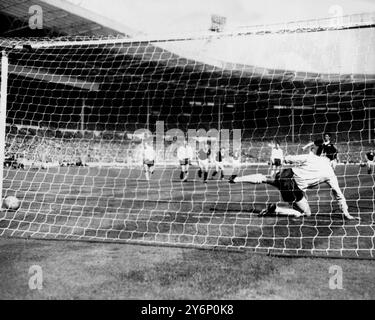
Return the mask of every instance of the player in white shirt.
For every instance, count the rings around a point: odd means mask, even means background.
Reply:
[[[274,178],[259,174],[245,176],[232,178],[228,181],[231,183],[242,182],[247,182],[255,184],[266,183],[272,185],[280,190],[281,195],[284,201],[290,204],[292,208],[281,207],[274,204],[269,204],[266,209],[262,210],[260,215],[271,214],[284,215],[288,215],[296,217],[307,216],[311,216],[311,210],[306,197],[305,193],[307,189],[315,187],[322,183],[328,183],[343,214],[346,219],[352,220],[357,219],[349,214],[346,200],[340,189],[337,178],[335,174],[328,158],[319,156],[322,151],[322,139],[310,145],[311,153],[307,154],[285,157],[285,162],[296,165],[294,168],[287,168],[276,174]]]
[[[283,151],[280,147],[279,143],[276,140],[272,145],[271,155],[270,159],[271,165],[271,176],[274,176],[276,173],[280,168],[282,164],[284,159],[284,155]]]
[[[232,164],[233,174],[237,174],[239,172],[241,165],[241,150],[239,149],[235,149],[232,154]]]
[[[142,156],[144,169],[145,171],[146,180],[150,180],[150,174],[153,174],[154,171],[155,161],[156,154],[154,149],[149,142],[147,142],[143,144]]]
[[[186,140],[184,140],[184,143],[177,150],[177,156],[179,163],[181,167],[180,179],[184,182],[186,182],[188,178],[188,172],[191,161],[193,157],[193,151],[192,147],[188,144]]]
[[[127,151],[128,151],[128,153],[127,162],[129,166],[133,166],[137,161],[136,162],[137,158],[136,160],[137,152],[137,147],[134,141],[132,141]]]

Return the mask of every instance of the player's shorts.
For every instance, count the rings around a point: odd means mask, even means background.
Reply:
[[[198,162],[200,166],[208,166],[209,164],[209,160],[208,159],[204,159],[204,160],[199,159]]]
[[[241,162],[240,163],[240,159],[234,159],[233,157],[232,164],[235,166],[240,166]]]
[[[275,177],[275,180],[280,191],[282,198],[285,202],[291,203],[300,201],[304,196],[304,194],[302,190],[300,190],[297,184],[294,179],[294,174],[292,169],[290,168],[286,168],[288,169],[283,169],[282,171],[277,173]]]
[[[179,161],[179,162],[181,166],[184,165],[188,165],[189,163],[189,159],[187,158],[185,159]]]
[[[274,159],[273,163],[272,164],[273,166],[280,167],[281,165],[281,159]]]
[[[144,161],[144,165],[150,166],[148,167],[154,166],[155,162],[152,160],[146,160]]]

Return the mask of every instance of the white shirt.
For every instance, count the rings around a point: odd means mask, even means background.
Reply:
[[[305,155],[289,156],[285,157],[285,161],[299,165],[298,167],[292,168],[294,175],[294,179],[300,189],[303,191],[324,182],[330,186],[340,208],[345,215],[349,215],[348,206],[344,195],[340,189],[337,178],[333,170],[329,159],[325,157],[319,157],[313,153],[303,154]]]
[[[178,160],[192,159],[193,157],[193,151],[191,146],[189,145],[186,146],[182,145],[177,150],[177,156]]]
[[[298,164],[299,166],[292,168],[294,175],[294,179],[301,190],[304,191],[309,188],[316,186],[321,183],[326,182],[329,184],[334,191],[339,191],[338,181],[330,163],[329,159],[325,157],[320,157],[312,153],[300,155],[292,156],[287,156],[284,161],[294,164]]]
[[[143,156],[144,160],[152,161],[155,160],[156,153],[155,153],[154,149],[150,146],[146,146],[143,151]]]
[[[272,148],[271,155],[271,160],[273,161],[274,159],[278,159],[283,160],[283,150],[281,148],[275,149],[277,148]]]

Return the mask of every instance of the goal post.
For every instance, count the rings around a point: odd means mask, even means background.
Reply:
[[[8,77],[8,56],[6,51],[2,49],[1,56],[1,73],[0,106],[0,210],[2,209],[3,201],[3,195],[4,197],[3,188],[4,170],[5,146],[6,122],[7,101]]]

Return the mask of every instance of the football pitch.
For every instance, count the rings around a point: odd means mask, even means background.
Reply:
[[[360,222],[345,221],[326,186],[309,191],[308,196],[312,211],[318,213],[308,218],[298,219],[283,217],[257,217],[267,203],[280,201],[279,192],[271,186],[242,184],[231,184],[211,178],[206,185],[198,178],[196,168],[191,169],[188,182],[183,183],[179,180],[179,167],[157,168],[151,180],[146,182],[140,169],[100,167],[63,167],[21,170],[7,169],[4,175],[4,195],[15,195],[23,202],[18,212],[6,211],[0,214],[0,234],[5,237],[14,237],[44,239],[104,241],[201,248],[246,249],[271,254],[372,258],[374,254],[374,176],[367,174],[366,168],[361,168],[357,165],[341,165],[336,168],[336,173],[352,214],[361,218]],[[249,166],[241,171],[240,175],[262,172],[267,173],[268,168],[264,166]]]
[[[194,167],[187,183],[180,183],[178,169],[157,169],[151,181],[147,183],[139,169],[73,167],[53,168],[46,170],[17,170],[9,169],[5,171],[5,188],[8,194],[16,194],[23,202],[18,212],[3,212],[0,221],[1,232],[0,243],[0,299],[240,299],[374,299],[374,261],[351,259],[335,259],[330,257],[369,257],[373,251],[373,199],[373,178],[360,166],[339,166],[337,170],[341,186],[348,200],[351,212],[361,216],[361,222],[344,222],[335,205],[331,209],[329,190],[323,189],[309,191],[310,203],[318,215],[300,220],[277,217],[259,218],[257,214],[267,201],[279,201],[278,192],[271,187],[238,184],[232,185],[225,181],[209,180],[206,186],[199,180]],[[39,266],[43,272],[43,286],[41,290],[29,289],[31,266]],[[342,268],[343,285],[337,289],[330,287],[332,268]],[[294,254],[315,253],[312,249],[329,258],[301,257]],[[260,252],[292,253],[294,258],[253,253]],[[265,167],[250,167],[244,173],[266,170]],[[210,250],[215,248],[244,250]]]

